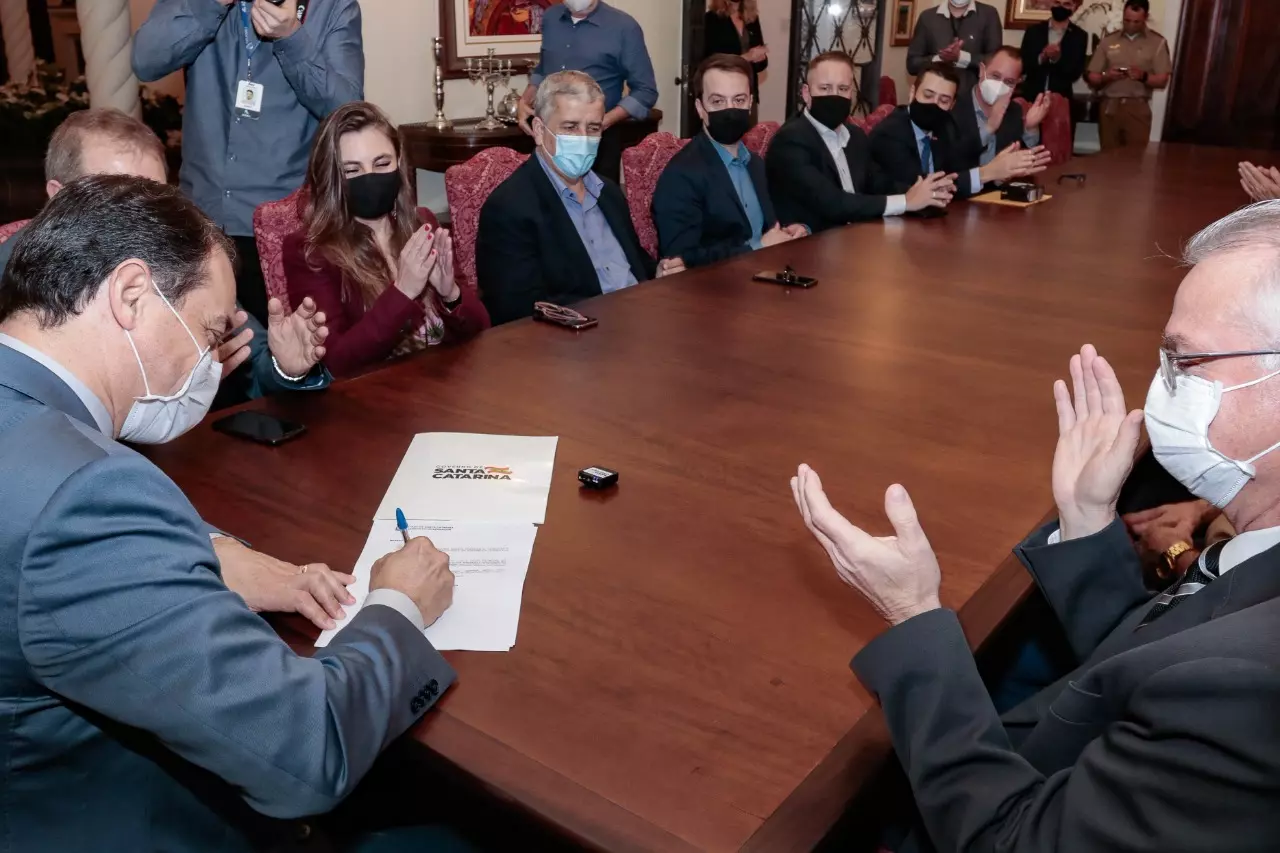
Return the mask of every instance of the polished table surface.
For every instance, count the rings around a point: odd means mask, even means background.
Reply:
[[[151,454],[180,484],[206,519],[289,561],[353,565],[380,499],[415,432],[458,431],[561,436],[546,523],[538,534],[515,648],[510,654],[450,653],[461,679],[412,735],[488,787],[586,845],[612,850],[809,850],[888,756],[889,746],[876,704],[846,667],[851,656],[884,628],[872,610],[843,584],[796,514],[787,483],[799,461],[822,473],[833,502],[855,522],[884,534],[883,489],[899,480],[909,488],[944,571],[943,603],[960,610],[972,643],[980,643],[1030,588],[1009,549],[1052,509],[1048,472],[1057,431],[1050,385],[1082,343],[1092,342],[1115,362],[1132,406],[1140,406],[1156,364],[1157,339],[1182,274],[1168,257],[1197,229],[1243,202],[1234,168],[1243,151],[1156,145],[1145,151],[1077,159],[1047,174],[1052,201],[1027,210],[957,203],[945,219],[861,224],[580,304],[601,325],[583,334],[526,321],[488,332],[463,347],[431,352],[328,391],[258,405],[309,426],[305,438],[275,450],[200,430]],[[751,274],[789,264],[821,282],[805,292],[750,281]],[[618,469],[622,483],[612,495],[580,491],[575,473],[590,464]],[[1053,181],[1061,172],[1087,172],[1085,186]]]

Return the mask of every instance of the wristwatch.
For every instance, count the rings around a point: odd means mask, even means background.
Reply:
[[[1163,553],[1162,557],[1166,567],[1167,572],[1164,577],[1171,577],[1177,574],[1177,559],[1182,555],[1192,550],[1194,546],[1190,543],[1184,540],[1176,543],[1171,546]]]

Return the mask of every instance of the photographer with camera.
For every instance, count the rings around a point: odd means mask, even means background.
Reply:
[[[312,140],[321,119],[345,103],[363,99],[364,65],[360,10],[356,0],[327,0],[324,4],[302,0],[159,0],[135,36],[132,59],[135,74],[146,83],[186,68],[186,94],[183,124],[183,161],[180,173],[181,189],[234,240],[238,258],[237,297],[245,309],[264,323],[267,318],[267,297],[252,227],[253,212],[260,203],[285,197],[302,185]]]

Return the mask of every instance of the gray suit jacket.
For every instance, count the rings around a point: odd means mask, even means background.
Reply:
[[[222,379],[222,387],[235,389],[235,402],[252,399],[285,391],[315,391],[327,389],[332,381],[332,376],[322,364],[315,365],[307,376],[296,382],[285,379],[275,369],[270,351],[267,329],[250,313],[244,328],[253,330],[254,334],[250,344],[250,356],[246,363],[233,374]],[[25,229],[21,228],[0,244],[0,281],[17,242],[18,238]]]
[[[1274,851],[1280,836],[1280,573],[1280,547],[1251,558],[1146,627],[1136,630],[1154,600],[1143,588],[1137,557],[1121,522],[1090,538],[1047,547],[1048,526],[1017,548],[1062,624],[1081,663],[1078,669],[1000,719],[995,713],[954,613],[942,609],[908,620],[870,643],[854,660],[855,671],[880,698],[896,751],[908,775],[927,834],[911,838],[904,850],[1022,853]]]
[[[47,369],[14,350],[0,346],[0,597],[0,848],[11,850],[243,851],[271,842],[287,826],[280,820],[329,811],[351,791],[386,746],[408,728],[455,679],[452,669],[407,619],[388,607],[365,607],[331,645],[312,658],[298,657],[222,581],[205,525],[177,487],[146,459],[100,433],[75,393]]]

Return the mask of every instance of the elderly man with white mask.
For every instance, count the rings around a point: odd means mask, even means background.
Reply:
[[[1271,851],[1280,837],[1280,521],[1280,304],[1280,202],[1264,202],[1234,213],[1197,234],[1185,252],[1192,269],[1179,288],[1144,411],[1129,411],[1112,367],[1088,345],[1070,361],[1071,384],[1054,385],[1060,433],[1051,476],[1060,517],[1016,548],[1065,630],[1078,664],[1074,671],[1000,718],[986,692],[955,613],[941,606],[939,565],[903,486],[890,486],[885,507],[895,535],[878,539],[848,523],[829,503],[816,473],[803,465],[791,485],[801,514],[840,572],[893,625],[854,657],[852,668],[881,701],[897,754],[910,780],[923,824],[898,850],[997,851]],[[1138,557],[1114,508],[1134,458],[1145,419],[1156,458],[1194,494],[1220,507],[1240,535],[1206,549],[1186,575],[1155,597],[1144,589]]]
[[[446,556],[419,538],[374,566],[367,603],[327,648],[310,658],[297,656],[223,581],[207,526],[166,475],[116,439],[155,443],[173,440],[200,422],[212,402],[222,370],[214,354],[237,312],[228,238],[175,188],[134,176],[82,177],[61,189],[27,227],[0,286],[0,649],[0,837],[17,850],[82,850],[110,845],[120,850],[241,851],[268,848],[298,832],[284,820],[325,812],[347,795],[388,745],[418,719],[454,679],[453,671],[422,633],[451,603],[453,582]]]

